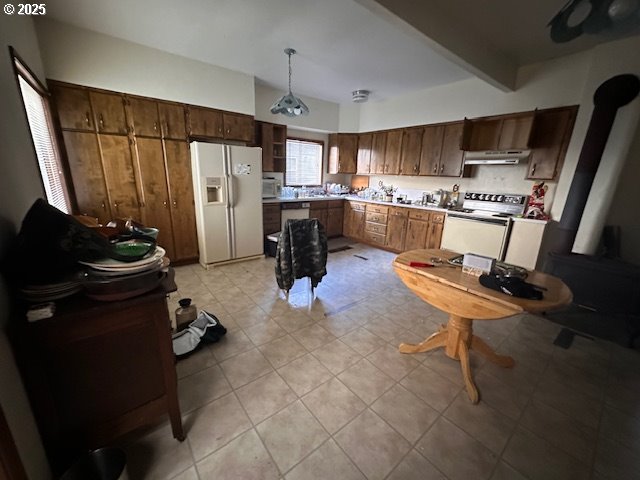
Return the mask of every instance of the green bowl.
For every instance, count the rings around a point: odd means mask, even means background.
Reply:
[[[120,255],[123,256],[137,257],[145,254],[151,252],[154,248],[154,244],[150,242],[133,239],[134,240],[128,240],[123,242],[119,242],[114,245],[115,252]]]

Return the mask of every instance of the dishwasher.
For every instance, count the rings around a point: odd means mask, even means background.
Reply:
[[[309,219],[310,202],[282,202],[281,205],[281,230],[283,229],[287,219]]]

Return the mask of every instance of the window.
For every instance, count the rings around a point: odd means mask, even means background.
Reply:
[[[49,204],[66,213],[70,213],[70,206],[65,182],[61,167],[59,151],[54,137],[48,95],[37,79],[12,50],[12,54],[16,73],[27,117],[44,188]]]
[[[316,186],[321,185],[322,181],[323,147],[323,142],[309,140],[288,138],[286,144],[286,186]]]

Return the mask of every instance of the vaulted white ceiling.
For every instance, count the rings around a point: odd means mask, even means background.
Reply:
[[[372,100],[379,100],[468,78],[475,75],[502,89],[513,88],[516,68],[520,65],[563,55],[587,48],[602,40],[594,37],[585,37],[560,46],[549,41],[546,24],[564,4],[566,0],[537,0],[528,2],[508,0],[433,0],[418,2],[414,0],[183,0],[58,0],[47,3],[47,16],[56,20],[197,60],[253,75],[258,82],[280,89],[287,89],[287,59],[283,51],[285,47],[294,47],[299,53],[292,58],[294,93],[339,103],[350,102],[352,90],[367,89],[372,91]]]

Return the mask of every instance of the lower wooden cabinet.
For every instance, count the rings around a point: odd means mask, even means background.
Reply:
[[[263,204],[263,234],[268,235],[281,231],[281,212],[280,203],[272,203],[270,204]]]
[[[407,208],[391,207],[389,210],[387,226],[387,237],[385,246],[390,249],[399,252],[404,251],[407,229],[409,211]]]
[[[358,202],[347,201],[344,206],[343,235],[358,240],[364,240],[365,213],[365,203]]]
[[[311,202],[310,209],[310,218],[317,218],[325,228],[327,237],[334,237],[342,235],[343,231],[343,200],[336,200],[334,201],[319,201]]]

